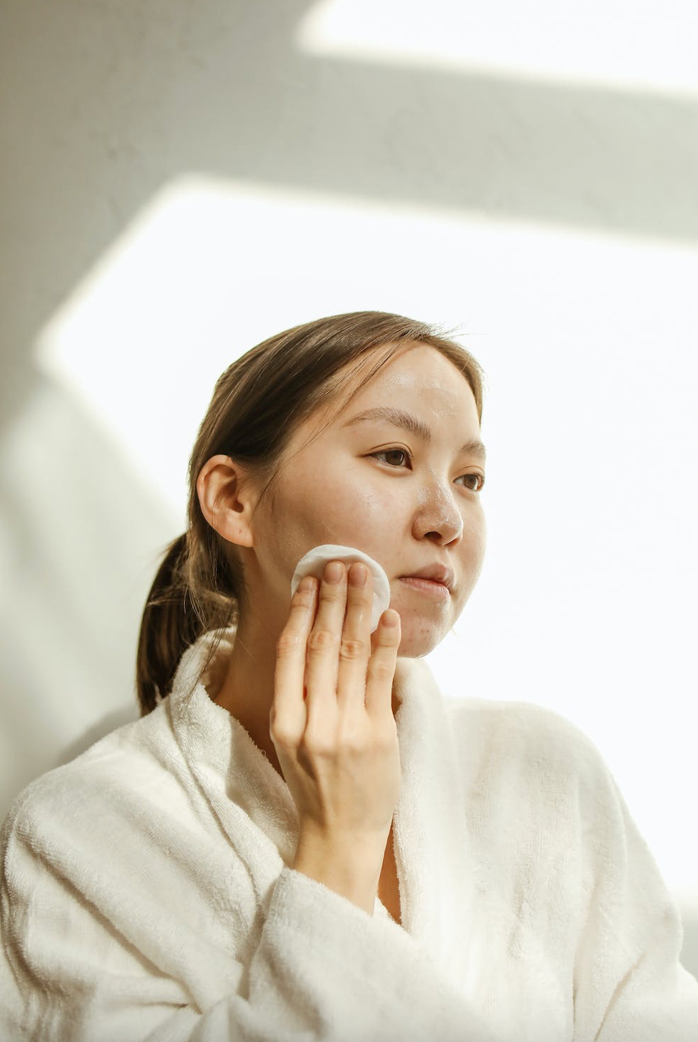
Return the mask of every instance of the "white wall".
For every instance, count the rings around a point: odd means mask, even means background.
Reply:
[[[183,530],[187,457],[217,376],[238,355],[271,333],[305,320],[352,309],[392,310],[459,329],[489,376],[482,431],[490,456],[483,499],[490,532],[485,570],[453,634],[429,658],[445,691],[547,704],[580,725],[600,747],[685,914],[684,964],[698,974],[698,849],[691,825],[698,782],[695,752],[697,522],[696,455],[698,144],[694,132],[698,90],[681,49],[693,26],[691,6],[674,1],[664,21],[648,27],[652,7],[633,5],[658,43],[644,64],[622,0],[604,3],[604,39],[617,42],[604,66],[595,47],[601,6],[592,4],[572,38],[550,5],[538,0],[536,29],[517,48],[496,29],[507,5],[463,4],[460,21],[437,39],[421,34],[411,7],[403,8],[398,37],[379,28],[394,23],[394,3],[373,0],[371,18],[349,20],[347,0],[331,4],[153,0],[135,5],[10,0],[0,41],[2,321],[0,404],[0,817],[21,786],[136,713],[133,677],[139,615],[164,543]]]

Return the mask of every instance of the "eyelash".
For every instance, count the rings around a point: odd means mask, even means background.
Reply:
[[[381,456],[385,456],[391,453],[399,452],[406,456],[412,463],[412,457],[408,450],[401,448],[390,448],[375,453],[371,453],[370,456],[374,458]],[[476,477],[479,481],[479,487],[476,489],[468,489],[471,491],[479,493],[485,485],[485,478],[480,474],[474,472],[466,475],[461,475],[461,477]],[[394,466],[390,464],[386,464],[389,466]]]

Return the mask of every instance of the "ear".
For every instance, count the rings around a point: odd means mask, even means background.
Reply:
[[[253,546],[252,515],[257,500],[244,468],[227,456],[217,455],[210,458],[203,466],[198,476],[196,485],[200,506],[207,521],[224,538],[230,542],[243,546]]]

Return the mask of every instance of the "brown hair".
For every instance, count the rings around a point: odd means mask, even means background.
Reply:
[[[196,484],[202,467],[213,455],[224,454],[247,468],[255,478],[266,482],[262,495],[271,487],[285,460],[286,451],[298,426],[318,409],[339,401],[341,410],[397,352],[421,343],[435,348],[455,365],[472,388],[480,424],[482,416],[484,372],[473,356],[458,343],[439,334],[434,327],[396,314],[365,310],[326,317],[288,329],[255,346],[231,364],[217,380],[209,408],[201,424],[188,466],[189,495],[187,531],[168,545],[147,598],[139,633],[136,666],[136,689],[142,717],[168,695],[182,654],[205,632],[218,630],[199,675],[207,668],[226,629],[237,623],[245,593],[242,569],[235,547],[220,536],[205,518],[200,505]],[[362,377],[345,401],[345,395],[356,376]]]

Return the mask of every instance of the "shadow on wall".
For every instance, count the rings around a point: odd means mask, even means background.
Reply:
[[[157,567],[159,550],[172,535],[172,520],[121,460],[116,449],[62,388],[37,375],[32,394],[21,415],[5,430],[0,453],[0,550],[4,579],[0,595],[0,712],[6,744],[0,757],[0,819],[4,817],[14,796],[35,777],[80,751],[91,735],[100,736],[106,726],[120,724],[139,715],[135,690],[135,661],[138,629],[145,599]]]
[[[59,766],[70,762],[83,753],[102,738],[119,728],[139,718],[139,712],[131,706],[126,706],[121,709],[107,714],[96,723],[87,729],[79,738],[72,742],[62,751],[57,760],[55,766]]]
[[[11,252],[11,328],[2,349],[12,358],[13,379],[4,382],[3,411],[17,411],[31,381],[26,362],[38,330],[106,248],[162,186],[183,173],[191,172],[428,207],[458,208],[504,218],[523,219],[690,240],[698,238],[694,186],[698,181],[697,104],[689,100],[420,67],[415,69],[301,53],[294,42],[298,25],[310,6],[307,0],[243,0],[233,6],[223,0],[136,5],[125,18],[123,5],[77,5],[59,0],[48,8],[34,0],[14,1],[0,41],[0,88],[7,97],[22,97],[21,124],[12,127],[12,176],[3,180],[3,204],[20,234],[5,236],[5,249]]]

